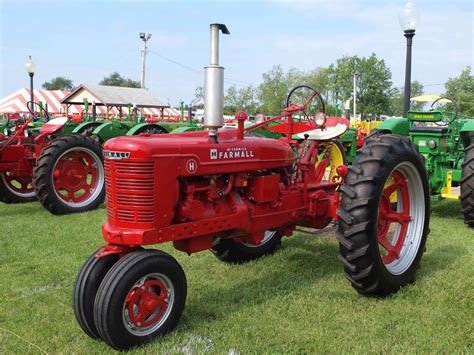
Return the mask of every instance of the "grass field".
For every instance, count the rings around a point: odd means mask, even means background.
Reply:
[[[474,231],[464,226],[457,201],[434,202],[431,224],[431,231],[417,282],[387,299],[362,298],[353,290],[343,276],[337,257],[338,245],[335,239],[297,235],[283,240],[282,247],[276,254],[244,265],[225,265],[208,252],[199,253],[189,257],[172,249],[168,243],[162,248],[176,257],[185,270],[188,281],[188,297],[186,307],[178,329],[165,337],[135,351],[139,353],[187,354],[208,352],[221,354],[276,353],[474,353]],[[100,224],[105,218],[105,209],[72,216],[52,216],[37,203],[19,205],[0,205],[0,354],[21,353],[111,353],[110,348],[87,337],[76,323],[71,306],[71,295],[73,283],[80,266],[93,250],[101,245]]]

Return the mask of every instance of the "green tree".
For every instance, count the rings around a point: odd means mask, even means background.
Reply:
[[[444,95],[445,96],[454,100],[454,104],[447,105],[447,109],[452,110],[457,110],[458,114],[473,117],[474,115],[474,77],[471,73],[471,67],[467,66],[461,73],[458,77],[454,78],[449,78],[445,85],[446,91]]]
[[[255,90],[253,86],[247,86],[237,89],[235,85],[228,88],[224,101],[224,114],[229,115],[233,115],[239,111],[243,111],[247,113],[252,115],[257,113],[258,103],[256,98],[256,94]]]
[[[273,66],[273,67],[270,71],[262,75],[262,81],[257,90],[257,98],[261,104],[259,111],[267,115],[278,115],[284,107],[285,101],[289,90],[298,83],[298,79],[302,78],[302,73],[292,67],[286,74],[280,65]]]
[[[392,96],[390,100],[391,102],[391,109],[387,113],[397,116],[402,116],[403,114],[404,89],[405,87],[399,88],[392,88]],[[411,82],[411,97],[422,95],[424,91],[423,85],[419,82],[415,80]],[[425,103],[421,102],[411,102],[410,110],[422,110]]]
[[[136,88],[140,88],[142,84],[138,81],[123,77],[117,72],[113,72],[108,76],[103,78],[99,83],[99,85],[112,86],[127,87]]]
[[[70,91],[74,88],[73,81],[65,77],[57,76],[59,77],[55,77],[49,81],[47,81],[42,84],[42,88],[46,90],[57,90]]]
[[[345,100],[352,98],[353,86],[353,71],[357,73],[356,87],[357,103],[357,111],[364,117],[386,113],[390,111],[391,107],[391,98],[393,95],[391,76],[391,71],[386,65],[383,59],[378,59],[374,52],[369,58],[354,56],[345,56],[337,60],[335,65],[333,64],[329,66],[328,71],[330,86],[329,85],[330,96],[334,105],[338,103],[343,104]]]

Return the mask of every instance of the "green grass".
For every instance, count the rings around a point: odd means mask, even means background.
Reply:
[[[207,251],[189,256],[172,249],[170,243],[161,246],[176,257],[185,270],[188,281],[188,297],[186,307],[177,330],[135,352],[138,353],[241,353],[404,353],[411,352],[434,353],[472,353],[474,340],[473,320],[474,312],[474,232],[463,224],[458,203],[453,200],[434,203],[427,249],[416,282],[388,299],[363,298],[356,293],[342,275],[337,257],[338,245],[334,239],[297,235],[283,240],[282,248],[274,255],[243,265],[233,266],[222,263]],[[93,250],[102,245],[100,226],[105,217],[105,209],[72,216],[52,216],[37,203],[17,205],[0,205],[0,353],[40,353],[39,348],[49,353],[106,353],[112,351],[105,344],[87,338],[76,323],[71,306],[72,285],[80,266]]]

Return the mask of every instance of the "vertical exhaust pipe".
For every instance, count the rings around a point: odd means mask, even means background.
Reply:
[[[212,142],[217,143],[217,132],[218,128],[222,127],[224,122],[223,116],[224,98],[224,68],[219,65],[219,30],[224,34],[230,34],[230,33],[225,24],[210,24],[210,62],[209,66],[205,67],[204,94],[205,113],[204,120],[204,127],[209,130],[209,140]]]

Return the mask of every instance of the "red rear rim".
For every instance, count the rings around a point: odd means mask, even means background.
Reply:
[[[14,194],[19,196],[26,197],[34,196],[35,192],[31,176],[16,176],[13,172],[7,171],[2,174],[2,179],[6,186],[8,190]]]
[[[56,194],[62,201],[71,206],[78,207],[85,205],[95,198],[99,194],[103,184],[104,178],[103,166],[98,156],[86,148],[74,148],[67,151],[59,158],[54,167],[53,172],[53,184]]]
[[[410,196],[406,178],[399,172],[394,170],[389,178],[393,183],[385,187],[380,203],[378,215],[378,242],[382,252],[382,260],[384,264],[389,264],[400,257],[400,253],[404,244],[407,234],[409,224],[412,219],[410,212]],[[396,192],[398,202],[395,210],[390,200],[390,196]]]

